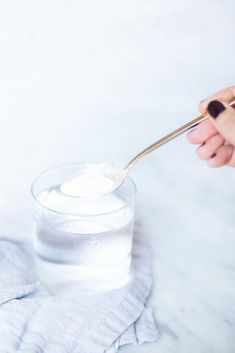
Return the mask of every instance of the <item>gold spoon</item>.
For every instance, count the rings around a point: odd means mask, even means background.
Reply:
[[[202,115],[185,124],[177,129],[166,135],[137,154],[125,167],[115,163],[103,163],[100,165],[87,168],[93,172],[91,173],[99,173],[104,175],[111,179],[115,182],[115,186],[110,192],[120,186],[126,177],[132,167],[141,159],[153,151],[174,139],[184,133],[197,126],[202,122],[208,119],[209,117],[207,113]],[[76,176],[68,182],[69,189],[67,188],[67,184],[65,183],[61,185],[61,191],[65,194],[71,196],[78,196],[74,194],[74,189],[76,192],[76,184],[79,180],[78,181]],[[230,105],[235,107],[235,96],[227,103]],[[72,194],[70,189],[72,185]]]

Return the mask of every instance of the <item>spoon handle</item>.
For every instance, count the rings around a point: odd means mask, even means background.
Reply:
[[[208,119],[208,115],[206,114],[200,116],[185,124],[168,134],[163,137],[143,150],[139,153],[127,164],[126,169],[128,171],[132,168],[135,163],[136,163],[145,156],[153,151],[158,148],[179,136],[184,133],[195,127],[202,122],[207,119]],[[232,106],[235,104],[235,97],[234,97],[227,103]]]

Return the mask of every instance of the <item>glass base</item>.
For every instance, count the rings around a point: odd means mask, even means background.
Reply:
[[[54,295],[71,296],[75,294],[107,291],[125,286],[129,282],[130,276],[130,259],[129,259],[120,265],[110,266],[80,266],[72,264],[65,264],[50,262],[36,255],[36,267],[39,281],[48,289],[50,293]]]

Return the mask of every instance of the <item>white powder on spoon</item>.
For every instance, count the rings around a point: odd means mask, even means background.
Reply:
[[[92,165],[88,167],[79,174],[74,176],[70,179],[61,184],[60,189],[63,194],[74,197],[96,197],[100,195],[109,193],[116,189],[122,182],[126,176],[126,170],[121,166],[117,164],[113,163],[100,163],[102,164]]]

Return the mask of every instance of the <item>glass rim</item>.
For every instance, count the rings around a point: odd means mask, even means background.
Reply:
[[[114,210],[102,213],[84,214],[74,214],[65,212],[61,212],[53,209],[44,205],[43,203],[39,201],[37,196],[34,191],[34,188],[36,184],[40,179],[40,178],[53,171],[55,171],[63,168],[77,166],[87,166],[96,164],[94,163],[84,163],[80,162],[82,163],[73,163],[58,165],[57,166],[46,169],[39,174],[33,181],[30,188],[32,197],[36,202],[38,204],[45,209],[53,213],[66,216],[75,217],[97,217],[115,213],[120,211],[130,204],[135,199],[137,191],[137,188],[135,183],[131,177],[127,176],[124,180],[115,190],[118,190],[123,184],[125,180],[128,180],[131,184],[133,188],[133,192],[129,200],[122,206]],[[72,196],[64,194],[65,197],[72,199],[88,199],[88,198],[80,196]],[[103,196],[112,194],[113,191],[108,193],[102,194]]]

